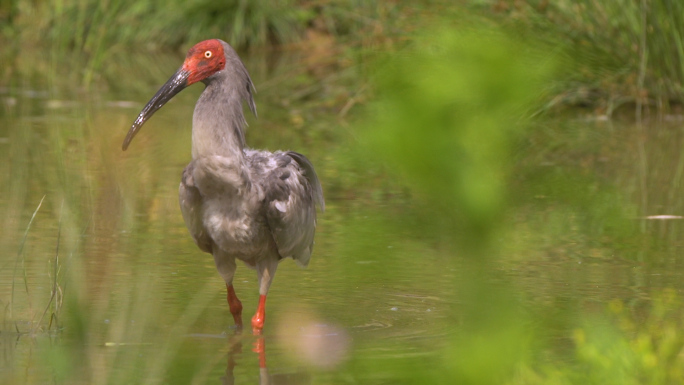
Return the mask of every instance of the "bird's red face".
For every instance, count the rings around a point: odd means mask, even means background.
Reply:
[[[186,81],[188,86],[204,79],[225,68],[226,62],[223,46],[219,40],[213,39],[200,42],[191,48],[187,54],[182,69],[190,74]]]

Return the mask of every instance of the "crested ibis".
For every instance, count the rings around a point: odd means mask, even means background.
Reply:
[[[227,300],[237,328],[242,328],[242,305],[233,288],[233,279],[238,259],[257,271],[260,296],[258,307],[251,323],[254,333],[260,333],[264,326],[266,297],[279,262],[289,257],[302,267],[307,266],[312,252],[316,222],[316,204],[324,211],[324,202],[322,189],[312,164],[304,155],[293,151],[271,152],[251,149],[246,146],[244,133],[246,125],[242,104],[245,100],[252,113],[256,116],[256,106],[253,98],[254,86],[246,68],[233,48],[224,41],[213,39],[200,42],[189,50],[182,66],[157,92],[142,110],[128,132],[121,148],[125,151],[144,123],[167,102],[186,87],[201,81],[206,86],[195,106],[192,125],[192,160],[183,171],[179,191],[179,203],[185,223],[196,244],[202,251],[212,254],[218,271],[227,286]]]

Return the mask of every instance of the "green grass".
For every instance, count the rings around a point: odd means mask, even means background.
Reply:
[[[98,1],[92,0],[51,0],[40,2],[25,0],[4,0],[0,5],[0,42],[11,52],[30,50],[48,50],[54,54],[85,54],[88,58],[86,66],[75,70],[82,72],[80,82],[89,86],[112,61],[131,52],[170,50],[182,52],[197,41],[216,37],[223,38],[239,49],[260,49],[276,46],[284,47],[320,35],[332,36],[335,47],[343,49],[360,46],[373,50],[384,49],[411,37],[413,32],[434,24],[439,17],[450,19],[455,26],[460,20],[484,16],[510,28],[509,32],[547,39],[549,49],[563,51],[566,56],[566,71],[548,84],[554,92],[546,107],[586,105],[593,107],[598,114],[612,115],[614,111],[625,105],[667,110],[672,102],[681,104],[684,98],[684,3],[674,0],[515,0],[465,0],[458,4],[437,0],[427,0],[412,4],[386,1],[330,0],[304,1],[300,0],[256,1],[236,0],[225,3],[203,0],[171,0],[167,2],[123,0]]]
[[[671,102],[681,104],[684,100],[684,3],[674,0],[537,0],[515,1],[504,0],[500,1],[470,1],[471,5],[502,23],[520,27],[528,33],[543,37],[567,50],[569,65],[567,75],[556,80],[557,97],[550,102],[555,105],[572,104],[587,104],[596,108],[598,113],[610,115],[622,105],[635,105],[658,110],[667,110]]]
[[[225,4],[202,0],[183,1],[173,0],[169,2],[117,0],[103,2],[97,1],[54,0],[39,2],[11,1],[13,13],[11,19],[12,33],[26,43],[37,43],[42,46],[57,44],[59,48],[68,48],[95,54],[102,50],[121,45],[130,47],[137,45],[140,50],[163,47],[176,47],[208,36],[220,36],[239,47],[250,45],[264,45],[271,39],[278,42],[287,42],[295,39],[305,12],[301,7],[295,7],[291,0],[271,2],[259,1],[235,1]]]
[[[184,53],[186,49],[201,40],[219,38],[225,40],[239,50],[262,50],[275,47],[298,47],[306,51],[317,50],[320,37],[331,39],[335,50],[325,47],[319,54],[323,56],[335,56],[347,46],[372,45],[389,36],[399,35],[418,19],[412,17],[416,10],[428,8],[429,2],[416,7],[383,1],[331,0],[304,1],[300,0],[255,1],[239,0],[220,2],[205,0],[172,0],[167,2],[126,0],[97,1],[93,0],[50,0],[39,2],[24,0],[4,0],[0,5],[0,44],[4,73],[0,72],[0,82],[8,82],[13,72],[20,69],[15,57],[30,51],[42,52],[36,56],[47,62],[64,63],[71,61],[70,70],[77,78],[78,83],[89,87],[101,80],[101,75],[113,64],[125,59],[132,52],[156,54],[163,52]],[[298,46],[303,41],[312,43]]]

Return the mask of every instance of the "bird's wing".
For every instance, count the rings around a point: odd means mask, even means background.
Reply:
[[[294,152],[278,152],[261,159],[263,166],[263,172],[259,182],[264,193],[264,204],[267,222],[277,246],[278,252],[282,258],[292,257],[301,266],[307,266],[312,252],[316,221],[315,203],[324,211],[324,202],[322,189],[312,164],[304,155]]]
[[[202,220],[202,197],[199,190],[195,184],[193,173],[196,162],[193,161],[184,169],[179,189],[179,201],[181,210],[186,226],[198,247],[203,251],[208,253],[212,253],[213,242],[211,238],[205,230]]]

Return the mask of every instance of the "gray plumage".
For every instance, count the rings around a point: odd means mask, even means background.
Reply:
[[[232,284],[236,258],[257,269],[261,294],[266,296],[278,262],[285,258],[292,258],[301,266],[307,266],[313,248],[316,223],[316,204],[324,211],[324,201],[321,186],[312,165],[304,155],[290,151],[273,153],[246,148],[244,133],[246,123],[242,108],[243,99],[256,117],[256,106],[253,99],[253,84],[246,69],[233,49],[223,41],[226,67],[203,80],[206,86],[195,107],[193,118],[192,141],[192,162],[184,169],[179,190],[179,201],[187,228],[200,249],[213,255],[220,274],[228,286]]]

